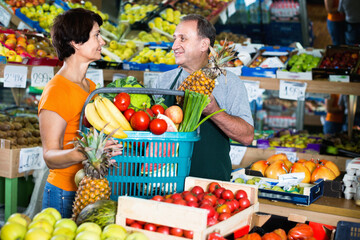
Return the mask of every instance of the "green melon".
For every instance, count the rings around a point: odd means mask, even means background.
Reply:
[[[117,208],[117,202],[110,200],[100,200],[96,202],[88,205],[81,211],[76,220],[76,224],[79,226],[81,224],[85,222],[92,222],[97,224],[102,228],[110,224],[115,223],[116,212]]]

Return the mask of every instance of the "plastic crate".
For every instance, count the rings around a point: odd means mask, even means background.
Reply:
[[[118,139],[119,143],[122,143],[124,147],[122,155],[113,158],[116,162],[117,167],[111,169],[106,177],[110,183],[111,191],[111,199],[117,201],[118,197],[124,195],[145,198],[150,198],[156,195],[163,195],[184,191],[185,178],[189,175],[194,142],[199,141],[200,137],[198,131],[188,132],[167,132],[161,135],[155,135],[147,131],[125,131],[128,136],[126,139]],[[85,102],[84,107],[95,94],[104,93],[118,93],[122,92],[142,94],[163,95],[174,95],[183,96],[184,91],[177,91],[161,89],[141,88],[98,88],[90,94]],[[83,113],[80,118],[80,123],[82,123]],[[83,125],[80,124],[80,130]]]
[[[337,225],[335,236],[334,240],[360,240],[360,223],[357,223],[345,221],[339,221]]]

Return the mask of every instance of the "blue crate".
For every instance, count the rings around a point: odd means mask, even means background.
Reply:
[[[160,47],[171,48],[173,44],[173,42],[167,42],[161,41],[163,42],[158,43],[160,42],[149,42],[149,46],[152,47]]]
[[[175,69],[179,66],[175,64],[176,65],[169,65],[162,63],[161,64],[149,63],[150,69],[150,71],[163,72]]]
[[[122,155],[112,158],[116,161],[117,167],[110,170],[107,178],[111,187],[111,199],[116,201],[118,197],[125,195],[146,198],[151,198],[156,195],[164,195],[184,191],[185,178],[189,175],[194,142],[201,139],[197,131],[191,132],[166,132],[161,135],[155,135],[150,132],[142,131],[125,131],[128,137],[124,139],[118,139],[119,143],[122,143],[124,147]]]
[[[42,33],[47,32],[42,28],[41,28],[38,21],[34,21],[25,16],[22,12],[21,14],[20,8],[19,8],[15,10],[15,15],[18,17],[24,22],[32,28],[36,30],[37,32],[41,32]]]
[[[259,77],[272,78],[276,78],[276,72],[278,68],[262,68],[260,67],[252,68],[245,66],[243,66],[241,76]]]
[[[357,223],[345,221],[339,221],[337,225],[335,236],[334,240],[360,240],[360,223]]]
[[[66,11],[71,9],[68,4],[68,3],[61,0],[55,0],[54,4]]]
[[[134,70],[145,71],[150,69],[150,67],[148,63],[143,64],[134,62],[130,62],[125,60],[123,62],[123,69],[126,70]]]
[[[4,56],[0,56],[0,64],[6,64],[7,62],[7,58]]]

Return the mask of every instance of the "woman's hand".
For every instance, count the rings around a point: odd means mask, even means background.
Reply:
[[[122,155],[123,149],[123,145],[118,143],[118,141],[113,139],[114,138],[111,138],[106,142],[104,150],[106,151],[108,156],[112,157],[120,155]]]

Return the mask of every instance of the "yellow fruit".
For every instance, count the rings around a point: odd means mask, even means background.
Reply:
[[[26,233],[26,227],[21,224],[14,222],[8,222],[1,228],[0,237],[0,239],[5,240],[12,240],[23,239]]]
[[[24,226],[25,227],[27,227],[31,220],[25,215],[20,213],[15,213],[11,215],[10,216],[7,221],[7,222],[11,222],[18,223]]]
[[[29,224],[28,229],[39,228],[43,229],[46,232],[50,234],[53,232],[53,225],[50,224],[47,220],[43,219],[38,219],[33,221]]]
[[[51,234],[47,232],[41,228],[35,228],[28,230],[28,232],[26,234],[24,239],[27,240],[49,240],[51,238]]]

